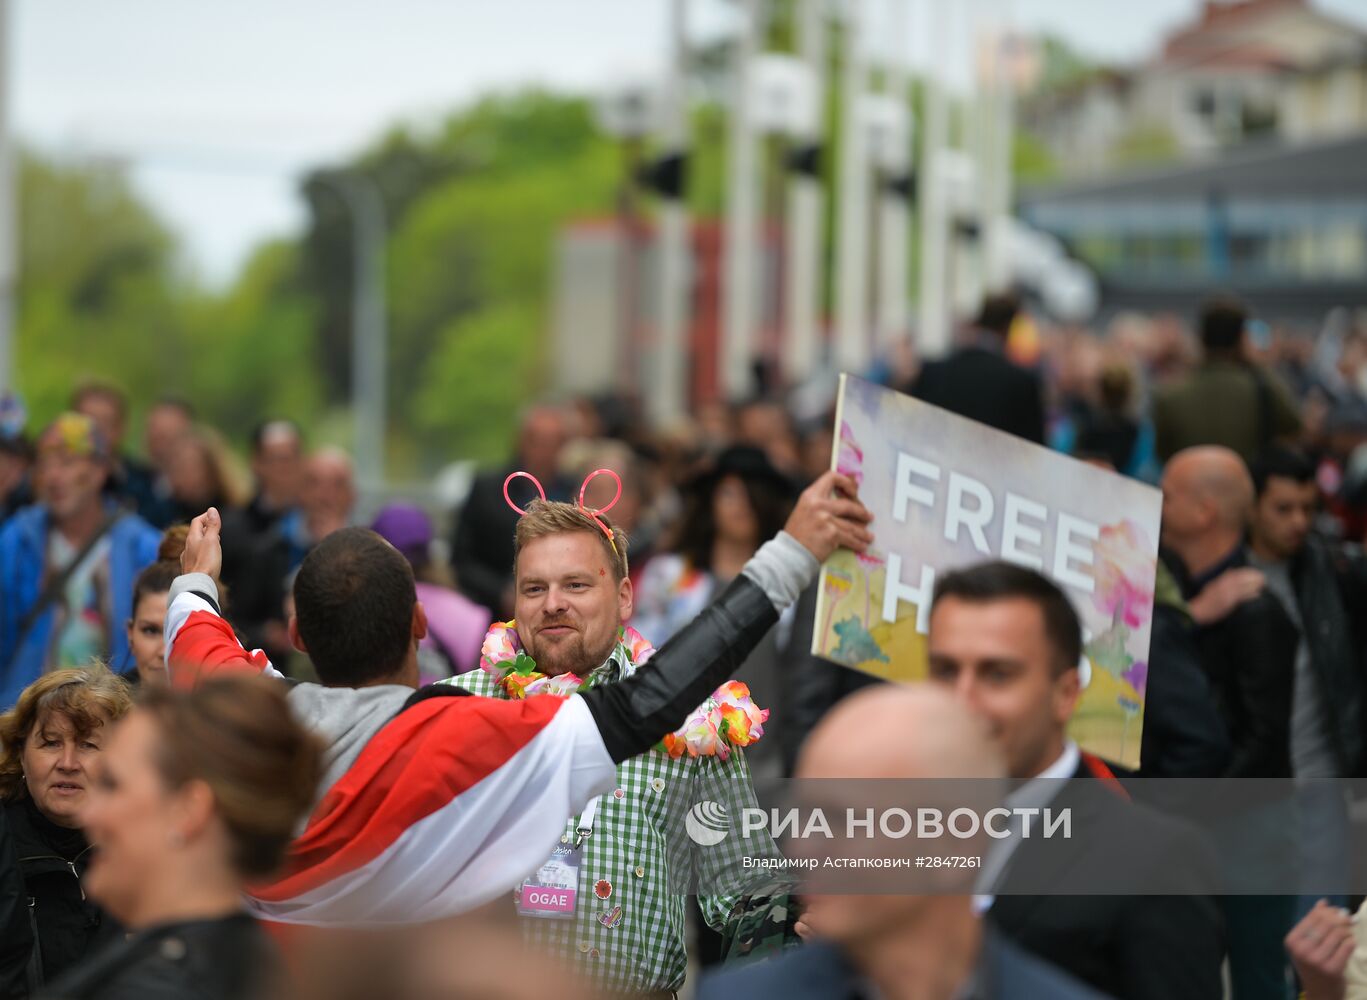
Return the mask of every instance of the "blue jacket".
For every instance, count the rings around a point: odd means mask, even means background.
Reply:
[[[35,504],[16,513],[0,530],[0,712],[12,706],[25,687],[43,674],[51,641],[55,602],[33,624],[16,653],[20,627],[40,595],[48,538],[48,518],[46,508]],[[124,665],[129,655],[125,623],[132,613],[132,591],[137,574],[155,560],[161,534],[136,515],[127,514],[111,528],[109,560],[112,612],[108,644],[114,669]]]

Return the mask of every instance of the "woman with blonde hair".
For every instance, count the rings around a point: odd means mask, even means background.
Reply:
[[[174,509],[172,521],[188,521],[208,507],[213,506],[223,510],[237,508],[245,503],[246,495],[241,476],[223,439],[213,429],[197,426],[178,439],[171,453],[166,472],[171,492],[171,502]]]
[[[29,954],[10,958],[26,965],[24,976],[30,994],[120,934],[119,925],[87,898],[80,883],[93,854],[82,826],[81,814],[93,782],[92,765],[103,752],[113,726],[131,707],[128,685],[102,666],[88,669],[64,669],[47,674],[25,688],[13,708],[0,716],[0,799],[16,852],[34,945]],[[16,969],[0,969],[0,982]]]
[[[266,678],[231,676],[204,682],[191,693],[155,686],[141,690],[138,705],[114,731],[107,752],[97,761],[94,787],[82,811],[87,831],[101,849],[85,882],[88,893],[133,932],[128,940],[110,947],[50,987],[50,996],[67,1000],[109,1000],[134,997],[150,1000],[245,1000],[261,996],[278,972],[278,957],[267,935],[243,909],[243,888],[276,873],[295,830],[311,806],[323,766],[320,745],[292,716],[282,688]]]

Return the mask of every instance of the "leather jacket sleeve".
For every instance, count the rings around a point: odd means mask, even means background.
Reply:
[[[1289,714],[1298,632],[1274,596],[1265,592],[1237,609],[1215,627],[1206,629],[1202,645],[1229,727],[1231,755],[1226,777],[1290,777]]]
[[[1218,709],[1189,620],[1174,606],[1156,601],[1152,620],[1148,681],[1141,748],[1141,777],[1186,778],[1217,777],[1225,772],[1230,759],[1230,742],[1226,724]]]
[[[733,673],[777,621],[779,615],[767,593],[756,583],[744,575],[737,577],[707,609],[666,643],[645,666],[621,683],[594,687],[582,695],[591,711],[610,756],[618,763],[648,750],[666,734],[678,728],[699,704]]]

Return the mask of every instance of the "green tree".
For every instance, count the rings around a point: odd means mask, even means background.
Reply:
[[[290,418],[306,426],[316,421],[324,411],[322,384],[316,368],[317,303],[301,289],[298,274],[299,247],[293,241],[277,240],[262,245],[249,259],[235,285],[222,295],[194,294],[183,313],[190,357],[196,360],[187,367],[196,402],[210,421],[241,438],[253,424],[265,418]]]
[[[174,269],[174,239],[158,219],[141,203],[118,172],[105,168],[59,164],[28,154],[20,156],[18,180],[21,210],[18,238],[20,268],[16,355],[16,385],[28,404],[34,426],[41,424],[65,406],[74,385],[83,378],[97,377],[114,380],[137,397],[152,395],[174,384],[180,343]]]
[[[221,294],[199,290],[177,262],[177,241],[115,170],[50,161],[30,154],[21,157],[19,183],[21,211],[17,385],[30,408],[32,428],[37,428],[66,406],[73,386],[87,377],[111,382],[130,394],[136,416],[159,395],[172,391],[193,401],[203,418],[241,442],[251,424],[268,415],[290,416],[304,423],[316,422],[322,411],[322,396],[314,358],[315,306],[298,284],[298,246],[286,241],[265,244],[254,254],[233,286]]]
[[[499,457],[507,447],[513,413],[545,387],[543,357],[555,241],[561,226],[577,217],[611,213],[623,178],[617,145],[597,130],[588,101],[534,90],[486,98],[455,114],[427,137],[402,128],[391,131],[377,146],[337,172],[362,172],[379,188],[385,200],[389,232],[386,267],[388,282],[390,424],[398,443],[416,446],[416,462],[427,469],[457,456]],[[306,188],[315,214],[302,247],[301,288],[317,302],[315,347],[329,400],[344,402],[348,393],[350,357],[351,219],[324,183]],[[467,367],[471,358],[485,358],[493,345],[502,351],[497,362],[475,371]],[[498,331],[495,340],[481,339],[489,329]],[[504,402],[490,410],[490,397]]]
[[[392,242],[389,269],[393,308],[391,315],[393,375],[400,388],[419,392],[396,416],[417,432],[433,457],[498,457],[506,448],[515,409],[542,393],[549,374],[538,360],[548,354],[546,333],[555,245],[559,229],[573,218],[610,212],[619,181],[616,151],[604,142],[566,159],[542,161],[506,175],[476,175],[452,179],[418,202]],[[462,368],[448,359],[486,358],[485,347],[497,344],[497,362],[477,369]],[[505,402],[491,411],[486,405],[491,394]],[[498,330],[497,340],[478,340],[483,331]],[[467,336],[477,338],[473,346],[451,342]],[[444,400],[445,418],[439,420],[438,399]],[[480,380],[479,391],[470,391],[470,379]],[[447,364],[432,364],[433,355],[449,360]],[[457,439],[466,447],[452,448]]]
[[[536,375],[537,361],[534,353],[509,348],[528,340],[528,331],[537,331],[544,319],[536,306],[507,300],[448,323],[438,333],[427,367],[428,373],[412,400],[411,419],[414,430],[426,440],[441,440],[445,454],[490,463],[507,457],[515,416],[525,400],[526,387]]]

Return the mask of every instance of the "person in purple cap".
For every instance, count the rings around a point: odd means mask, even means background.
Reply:
[[[418,661],[421,684],[428,684],[469,670],[478,662],[481,644],[494,617],[490,612],[454,590],[444,567],[429,558],[434,529],[428,515],[416,505],[394,503],[383,508],[373,522],[372,529],[402,553],[411,565],[416,582],[417,598],[427,611],[428,631],[419,646]]]
[[[89,416],[64,412],[37,439],[34,487],[38,502],[11,517],[0,531],[0,674],[0,711],[12,705],[25,687],[48,669],[87,665],[94,659],[124,663],[129,655],[125,623],[130,616],[134,577],[155,559],[161,535],[139,517],[118,507],[101,494],[111,470],[109,445]]]

